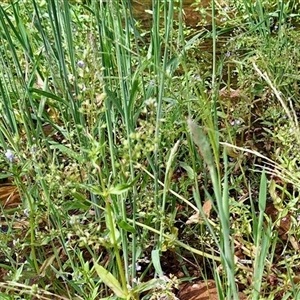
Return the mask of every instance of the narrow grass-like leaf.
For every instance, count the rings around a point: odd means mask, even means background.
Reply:
[[[267,192],[267,181],[266,176],[264,171],[263,170],[261,177],[260,187],[259,194],[259,204],[258,202],[259,208],[259,214],[257,226],[257,233],[255,242],[255,246],[258,247],[260,246],[260,240],[262,231],[264,215],[266,206]]]
[[[133,294],[140,295],[144,292],[151,290],[155,290],[156,288],[160,289],[158,288],[162,286],[166,283],[165,282],[163,279],[158,278],[154,278],[146,282],[143,282],[138,285],[131,290],[132,295]]]
[[[152,250],[151,253],[151,260],[153,264],[155,270],[158,275],[158,276],[162,276],[163,274],[163,272],[160,261],[160,250],[156,249],[158,250]]]
[[[29,91],[33,93],[36,93],[38,95],[51,99],[55,100],[62,103],[63,104],[67,106],[68,106],[68,102],[66,101],[62,98],[52,93],[42,90],[34,88],[30,88]]]
[[[83,156],[82,156],[78,153],[64,145],[55,143],[50,146],[50,149],[57,150],[58,150],[70,157],[74,158],[75,159],[79,162],[84,162],[85,160]]]
[[[266,265],[268,251],[271,239],[271,227],[269,226],[268,225],[262,233],[262,237],[260,243],[256,246],[255,251],[254,269],[253,278],[253,287],[252,298],[250,299],[256,300],[260,299],[261,293],[261,288],[263,280],[264,269],[265,263]]]

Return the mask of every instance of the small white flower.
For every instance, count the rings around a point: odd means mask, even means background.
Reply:
[[[197,81],[201,81],[201,77],[198,73],[198,75],[194,75],[193,78]]]
[[[150,86],[155,86],[155,81],[154,80],[150,80],[149,83]]]
[[[142,269],[142,268],[137,262],[136,264],[136,271],[141,271]]]
[[[83,68],[85,65],[84,61],[80,60],[77,62],[78,67]]]
[[[69,221],[70,226],[71,225],[74,225],[78,223],[78,220],[76,216],[74,215],[72,215]]]
[[[14,154],[12,150],[8,149],[7,149],[5,153],[6,158],[12,163],[14,158]]]
[[[18,239],[14,239],[13,242],[13,246],[14,246],[18,245],[20,241],[19,242],[19,237]]]
[[[229,51],[227,51],[225,55],[226,58],[229,58],[231,56],[231,52]]]
[[[241,121],[237,119],[232,121],[229,123],[233,126],[236,125],[240,125],[241,123]]]
[[[29,217],[29,209],[27,208],[25,208],[23,212],[26,217]]]
[[[156,106],[156,99],[154,98],[150,98],[146,100],[145,101],[145,105],[148,106],[153,106],[151,105]]]

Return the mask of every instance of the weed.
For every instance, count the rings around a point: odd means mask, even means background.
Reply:
[[[298,3],[278,1],[195,1],[191,7],[183,1],[154,1],[148,5],[129,1],[62,1],[3,1],[0,7],[0,112],[0,198],[1,202],[0,253],[0,294],[3,299],[155,299],[184,297],[183,281],[205,280],[219,299],[241,299],[248,296],[252,299],[297,299],[299,292],[299,252],[299,154],[299,87],[299,29]],[[193,18],[198,18],[198,28],[189,27],[185,10],[191,11]],[[196,288],[187,297],[201,293]],[[143,16],[135,14],[143,6]]]

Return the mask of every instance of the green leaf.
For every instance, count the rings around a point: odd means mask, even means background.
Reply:
[[[158,250],[152,250],[151,255],[152,262],[155,269],[155,270],[160,277],[161,275],[162,277],[163,273],[160,262],[160,251]]]
[[[0,298],[3,300],[11,300],[12,298],[6,294],[2,293],[0,293]]]
[[[56,149],[60,151],[64,154],[65,154],[69,157],[71,157],[75,159],[79,162],[84,162],[84,157],[78,153],[65,146],[61,144],[54,144],[50,146],[50,149]]]
[[[87,201],[81,202],[83,201],[76,201],[70,200],[72,201],[65,201],[62,205],[62,206],[64,209],[64,211],[76,210],[87,211],[90,207],[89,203]],[[77,199],[76,197],[73,198]]]
[[[114,245],[119,242],[120,237],[120,233],[116,226],[114,219],[110,218],[109,217],[108,213],[106,213],[105,216],[106,223],[109,230],[109,236],[110,242],[113,246]]]
[[[8,178],[12,176],[12,174],[8,174],[6,173],[7,174],[3,173],[5,174],[1,173],[0,174],[0,179],[3,179]]]
[[[210,167],[214,166],[214,162],[210,145],[204,132],[203,129],[190,119],[188,119],[187,123],[190,131],[191,133],[192,139],[196,145],[197,145],[204,160],[206,164]]]
[[[108,194],[113,195],[120,195],[128,191],[131,187],[131,185],[125,184],[118,184],[118,185],[110,187],[108,191]]]
[[[145,291],[154,290],[159,287],[163,286],[165,283],[165,281],[163,279],[159,278],[154,278],[146,282],[141,283],[136,286],[131,290],[132,294],[136,294],[139,295]]]
[[[49,92],[34,88],[30,88],[29,91],[37,94],[44,97],[55,100],[62,103],[66,105],[68,105],[68,102],[66,101],[62,98],[57,96],[57,95],[50,93]]]
[[[127,231],[135,234],[137,233],[135,228],[126,222],[127,221],[121,220],[122,221],[118,222],[119,227]]]
[[[111,273],[96,262],[94,262],[94,267],[98,275],[101,279],[105,285],[106,285],[114,292],[116,296],[124,299],[128,296],[127,295],[123,290],[119,282],[118,281]]]
[[[193,169],[188,165],[184,162],[180,162],[179,165],[181,167],[186,171],[189,178],[189,179],[193,180],[195,179],[197,175]]]
[[[267,192],[267,181],[265,173],[265,171],[264,170],[261,176],[260,188],[259,193],[259,208],[260,212],[264,212],[266,208],[266,204],[267,196],[266,198]]]

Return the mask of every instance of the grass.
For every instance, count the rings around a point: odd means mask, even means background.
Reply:
[[[219,299],[297,299],[299,292],[299,217],[299,127],[298,123],[299,105],[298,71],[300,60],[298,3],[294,1],[213,1],[206,7],[197,1],[193,4],[202,26],[190,29],[184,22],[184,2],[161,0],[145,12],[152,20],[150,26],[144,26],[134,14],[133,4],[129,1],[49,1],[44,2],[24,0],[0,4],[1,59],[0,86],[0,158],[1,172],[0,291],[2,299],[171,299],[185,297],[182,283],[213,280]]]

